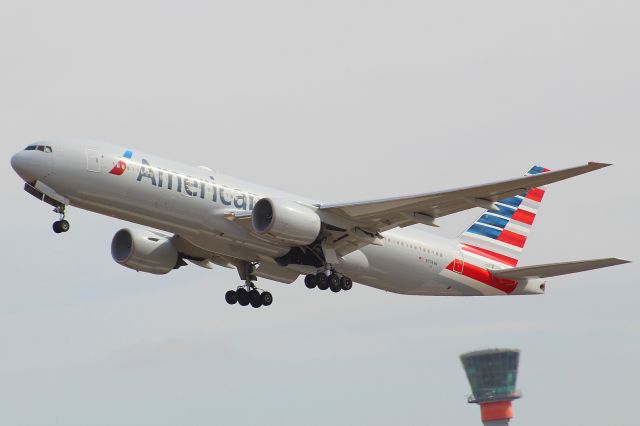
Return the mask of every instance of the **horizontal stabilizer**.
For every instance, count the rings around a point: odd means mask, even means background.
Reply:
[[[631,261],[615,258],[598,259],[579,261],[545,264],[496,270],[491,270],[493,276],[501,278],[516,279],[514,280],[529,278],[544,278],[574,273],[629,263]]]

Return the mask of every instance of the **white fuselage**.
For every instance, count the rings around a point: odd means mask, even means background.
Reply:
[[[203,250],[214,254],[247,261],[269,261],[288,252],[290,247],[262,239],[230,218],[233,214],[250,211],[261,197],[281,197],[314,206],[312,201],[216,173],[205,167],[193,167],[137,151],[126,162],[126,167],[121,174],[111,173],[123,159],[126,148],[102,143],[85,142],[76,144],[53,142],[51,153],[32,150],[19,153],[12,160],[15,169],[26,182],[40,182],[64,199],[66,204],[176,234]],[[457,241],[430,235],[424,242],[409,238],[393,231],[386,231],[382,245],[368,245],[345,256],[334,266],[337,271],[349,275],[355,282],[396,293],[427,295],[484,295],[505,294],[504,292],[462,274],[464,266],[462,254]],[[449,267],[456,262],[456,268]]]

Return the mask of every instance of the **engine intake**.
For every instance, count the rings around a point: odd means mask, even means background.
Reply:
[[[155,234],[148,231],[140,230],[131,230],[126,228],[118,231],[113,238],[111,245],[111,253],[114,260],[121,265],[139,271],[156,274],[165,274],[180,266],[180,255],[170,239]]]
[[[276,242],[283,243],[290,246],[308,245],[315,241],[320,234],[322,222],[316,211],[310,207],[291,201],[282,199],[262,198],[256,204],[252,212],[252,227],[257,234]]]

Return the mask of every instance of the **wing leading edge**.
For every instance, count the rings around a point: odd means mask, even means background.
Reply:
[[[356,222],[369,231],[380,232],[400,226],[405,226],[421,223],[433,226],[436,218],[477,207],[489,208],[495,201],[522,193],[530,189],[542,186],[603,168],[611,164],[590,162],[585,165],[507,180],[445,191],[367,201],[320,205],[319,209],[344,216]]]

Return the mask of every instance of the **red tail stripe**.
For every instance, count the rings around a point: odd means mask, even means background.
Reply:
[[[463,266],[462,275],[490,286],[508,294],[512,293],[516,288],[518,283],[514,280],[494,277],[487,269],[465,262]],[[454,264],[456,261],[460,262],[461,261],[456,259],[447,266],[447,270],[454,271]]]
[[[471,245],[466,244],[462,244],[462,249],[469,252],[482,256],[513,267],[517,265],[518,260],[514,258],[497,253],[490,250]]]
[[[526,241],[526,236],[522,235],[504,229],[498,237],[497,240],[522,248]]]
[[[543,189],[537,188],[531,188],[527,193],[525,198],[530,199],[534,201],[541,202],[545,192]]]
[[[525,210],[519,209],[517,210],[516,210],[512,217],[512,219],[529,225],[532,225],[536,215],[533,213]]]

